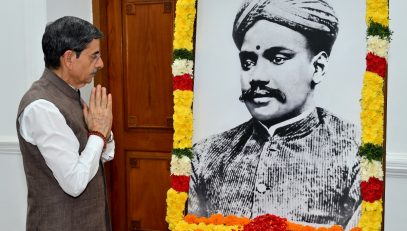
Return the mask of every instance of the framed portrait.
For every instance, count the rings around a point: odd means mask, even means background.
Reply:
[[[206,1],[179,0],[177,4],[174,37],[174,61],[172,66],[174,78],[174,146],[171,167],[172,186],[167,195],[167,221],[171,230],[262,230],[258,227],[270,227],[263,230],[358,230],[369,227],[380,230],[382,221],[384,183],[383,185],[385,92],[387,69],[387,52],[391,34],[388,25],[388,1],[318,0],[314,1],[294,0],[244,0]]]

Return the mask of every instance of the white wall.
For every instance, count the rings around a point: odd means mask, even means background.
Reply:
[[[15,231],[25,230],[26,203],[27,190],[21,155],[18,146],[15,128],[15,121],[18,104],[24,92],[28,89],[32,82],[41,76],[44,66],[41,45],[41,39],[47,22],[52,21],[59,17],[67,15],[77,16],[92,22],[92,15],[91,0],[16,0],[10,1],[0,0],[0,52],[0,81],[0,104],[1,108],[0,121],[0,230]],[[89,98],[90,86],[82,90],[85,99]]]
[[[42,60],[40,42],[40,38],[45,22],[45,1],[16,0],[12,1],[2,2],[0,10],[0,29],[2,27],[0,39],[0,50],[2,54],[0,58],[1,75],[0,96],[1,113],[0,132],[0,181],[1,185],[0,196],[0,230],[24,230],[25,226],[26,202],[26,196],[27,192],[25,178],[20,154],[16,143],[15,120],[18,104],[22,95],[31,83],[33,79],[38,78],[43,65],[41,61]]]
[[[387,112],[387,168],[385,204],[385,230],[390,231],[407,230],[407,214],[406,210],[407,200],[407,143],[406,141],[407,137],[406,133],[407,129],[407,102],[406,104],[407,95],[406,86],[407,88],[406,60],[407,48],[406,44],[407,40],[407,29],[405,25],[407,8],[407,2],[403,0],[390,0],[390,26],[394,33],[392,38],[389,56],[388,89]]]
[[[17,106],[22,95],[33,81],[38,78],[43,69],[42,54],[40,43],[46,22],[64,15],[75,15],[90,21],[92,17],[91,0],[16,0],[10,1],[0,0],[0,26],[1,30],[0,35],[0,81],[0,104],[1,108],[0,121],[0,230],[15,231],[25,231],[26,197],[27,190],[25,183],[25,178],[15,132],[15,119]],[[389,80],[387,134],[387,154],[386,204],[385,231],[392,231],[407,230],[407,213],[404,209],[407,203],[407,152],[406,132],[407,128],[407,109],[406,105],[407,93],[405,89],[407,82],[405,67],[407,48],[404,44],[407,40],[407,27],[403,26],[406,19],[405,14],[407,10],[407,2],[402,0],[390,0],[391,18],[391,27],[394,32],[389,59]]]

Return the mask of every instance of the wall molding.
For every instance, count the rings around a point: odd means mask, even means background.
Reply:
[[[0,155],[19,155],[21,154],[18,142],[16,141],[0,141]]]
[[[386,156],[386,176],[395,177],[401,177],[406,178],[407,176],[407,153],[394,153],[388,152]]]
[[[407,153],[396,153],[388,152],[386,158],[386,176],[391,177],[400,177],[407,178]],[[0,139],[0,155],[20,155],[21,151],[20,153],[19,145],[17,141],[1,141]]]

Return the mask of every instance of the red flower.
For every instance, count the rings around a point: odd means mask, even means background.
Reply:
[[[265,214],[257,217],[252,220],[249,224],[245,225],[243,230],[246,231],[286,231],[287,229],[287,219],[278,217],[278,216],[273,215],[269,214]]]
[[[193,82],[192,78],[189,74],[185,74],[181,76],[175,76],[173,79],[173,91],[178,90],[192,90],[193,88]]]
[[[365,181],[361,182],[360,187],[361,185],[361,190],[362,198],[364,201],[373,202],[382,198],[383,190],[383,182],[378,179],[374,177],[370,177],[368,181],[367,182]]]
[[[188,176],[181,176],[171,175],[172,184],[172,188],[177,191],[180,192],[188,192],[189,188],[189,183],[190,177]]]
[[[366,57],[367,65],[367,66],[366,70],[371,72],[375,73],[384,78],[386,76],[387,72],[387,63],[386,59],[375,55],[372,53],[368,53]]]

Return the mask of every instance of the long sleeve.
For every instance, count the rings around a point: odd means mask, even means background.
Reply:
[[[68,194],[75,197],[80,195],[85,189],[90,180],[93,178],[98,170],[103,147],[103,140],[99,137],[92,135],[89,138],[85,148],[82,153],[78,153],[79,147],[79,142],[63,116],[55,105],[48,101],[40,99],[33,102],[26,107],[19,117],[20,128],[20,132],[23,138],[28,142],[37,146],[45,160],[46,164],[51,170],[55,178],[63,190]],[[114,142],[111,142],[106,149],[105,156],[111,159],[114,151]]]

